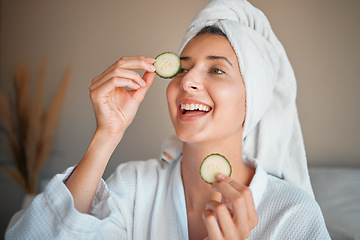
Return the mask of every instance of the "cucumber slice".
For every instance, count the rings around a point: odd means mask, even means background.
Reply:
[[[217,182],[216,176],[218,173],[222,173],[227,176],[231,177],[232,168],[229,162],[223,155],[216,153],[207,156],[203,161],[200,167],[200,174],[203,180],[207,183],[212,184],[216,182]]]
[[[177,54],[170,52],[165,52],[160,54],[155,58],[155,62],[153,64],[156,68],[156,74],[162,78],[166,79],[173,78],[179,71],[181,66],[181,62],[179,57]]]

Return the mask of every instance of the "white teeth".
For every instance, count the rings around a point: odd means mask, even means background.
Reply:
[[[210,109],[209,107],[201,104],[181,104],[181,109],[184,110],[196,110],[208,112]]]

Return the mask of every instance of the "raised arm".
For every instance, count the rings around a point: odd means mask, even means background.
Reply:
[[[134,57],[123,57],[111,66],[100,75],[92,80],[90,88],[90,94],[96,119],[97,127],[91,142],[87,150],[82,159],[65,183],[74,198],[75,207],[79,212],[88,213],[97,188],[108,162],[114,150],[121,140],[125,131],[135,117],[137,110],[147,91],[153,82],[155,76],[153,63],[155,59],[140,56]],[[146,71],[143,77],[130,69],[141,69]]]

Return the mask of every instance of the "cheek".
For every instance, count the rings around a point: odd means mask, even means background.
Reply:
[[[221,121],[228,124],[241,123],[241,125],[245,118],[245,90],[241,84],[237,85],[232,84],[224,88],[219,88],[216,92],[216,96],[215,103],[220,114]]]

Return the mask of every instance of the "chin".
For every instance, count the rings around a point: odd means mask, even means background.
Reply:
[[[198,134],[194,134],[194,132],[192,131],[186,131],[180,130],[182,131],[175,131],[176,133],[177,138],[181,140],[183,142],[188,143],[192,143],[197,142],[199,137],[198,138]]]
[[[199,133],[194,134],[194,131],[189,131],[190,130],[186,131],[176,131],[176,135],[178,139],[185,143],[194,143],[192,144],[199,143],[203,143],[209,141],[211,138],[208,136],[203,136],[203,134]]]

